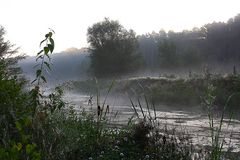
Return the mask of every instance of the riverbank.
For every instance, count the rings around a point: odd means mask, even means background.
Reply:
[[[216,110],[222,111],[227,100],[229,96],[232,96],[227,108],[228,111],[239,110],[240,98],[239,90],[240,92],[240,77],[232,75],[209,75],[207,76],[198,76],[186,78],[179,78],[174,76],[170,77],[139,77],[135,78],[114,80],[115,81],[114,85],[111,90],[111,95],[118,94],[126,94],[129,96],[141,97],[139,96],[146,95],[151,103],[160,104],[170,106],[188,107],[197,106],[201,105],[203,99],[206,93],[209,86],[212,85],[214,88],[214,95],[217,97],[214,103]],[[107,93],[108,88],[113,80],[109,79],[103,79],[97,80],[97,84],[95,79],[91,79],[84,81],[73,81],[67,82],[63,84],[64,88],[76,93],[92,95],[96,95],[98,89],[101,91],[103,95]],[[233,96],[231,95],[236,94]]]

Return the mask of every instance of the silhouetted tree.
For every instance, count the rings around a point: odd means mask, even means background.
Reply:
[[[191,30],[184,30],[181,32],[168,31],[167,34],[164,30],[160,30],[159,33],[150,33],[143,35],[139,36],[139,46],[140,51],[143,55],[144,60],[147,67],[157,67],[158,65],[168,67],[173,66],[177,64],[181,66],[193,66],[198,65],[202,63],[233,63],[231,62],[239,63],[240,59],[240,14],[233,18],[229,19],[227,23],[223,22],[215,22],[204,25],[200,28],[196,28],[196,27]],[[160,63],[158,58],[155,57],[160,53]]]
[[[157,38],[160,36],[156,33],[150,33],[152,34],[147,34],[139,36],[138,39],[139,47],[139,51],[142,55],[143,58],[145,62],[145,66],[152,69],[158,67],[158,62],[155,60],[158,58],[158,54]]]
[[[105,75],[113,73],[120,73],[128,71],[137,67],[139,63],[139,54],[137,54],[138,42],[135,34],[133,30],[127,30],[120,25],[118,21],[108,20],[110,19],[105,18],[105,20],[101,22],[95,23],[92,27],[88,28],[88,32],[87,35],[89,44],[90,42],[91,60],[91,67],[96,75],[100,76],[101,75]]]
[[[178,65],[178,58],[176,52],[176,46],[173,41],[168,40],[164,39],[166,40],[162,40],[159,45],[160,64],[161,66],[166,67],[176,67],[174,66]]]
[[[184,67],[191,66],[196,66],[200,64],[202,60],[202,59],[199,54],[198,50],[196,48],[192,47],[193,48],[186,48],[185,52],[184,50],[183,52],[179,57],[181,65],[186,66]]]
[[[12,75],[14,72],[14,74],[19,73],[20,69],[20,68],[16,66],[18,60],[24,57],[25,56],[21,55],[16,56],[16,54],[18,50],[16,47],[14,50],[14,45],[4,39],[5,31],[3,27],[1,25],[0,27],[0,60],[2,65],[6,65],[7,72]]]

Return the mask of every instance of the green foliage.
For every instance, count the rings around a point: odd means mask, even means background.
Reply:
[[[87,32],[88,40],[89,44],[90,42],[91,60],[91,66],[95,74],[96,75],[101,76],[109,74],[126,72],[133,69],[137,67],[139,63],[139,58],[136,53],[136,50],[138,46],[137,39],[133,30],[128,31],[121,26],[118,21],[109,20],[107,17],[104,21],[96,23],[92,27],[88,28],[88,34]]]
[[[222,139],[221,136],[221,134],[222,130],[224,117],[225,115],[225,111],[229,102],[231,99],[233,95],[229,96],[225,103],[225,105],[220,118],[220,122],[221,123],[217,124],[214,114],[214,103],[216,99],[216,97],[214,93],[215,89],[215,87],[214,86],[210,84],[207,89],[203,101],[204,99],[203,104],[207,109],[208,118],[209,122],[209,126],[211,138],[211,151],[209,157],[210,160],[219,160],[224,158],[223,146],[225,139],[225,135]],[[228,122],[228,126],[230,125],[232,116],[231,118],[231,115],[230,118]]]
[[[196,66],[200,64],[202,60],[199,53],[197,49],[192,47],[193,48],[189,48],[185,50],[182,54],[179,59],[180,59],[180,63],[184,66]]]
[[[139,45],[140,51],[143,55],[147,67],[155,68],[160,67],[156,64],[159,64],[159,58],[156,56],[159,55],[159,50],[155,49],[162,45],[166,45],[163,50],[165,50],[164,54],[164,58],[161,62],[163,66],[161,67],[174,67],[170,60],[175,57],[173,49],[176,48],[177,54],[177,58],[175,62],[180,61],[180,67],[189,66],[197,66],[200,64],[214,64],[212,63],[221,64],[226,63],[231,65],[234,63],[239,64],[239,49],[240,51],[239,45],[240,37],[237,36],[240,30],[240,13],[233,18],[230,18],[227,23],[223,22],[215,22],[204,25],[200,28],[196,28],[196,27],[191,30],[184,30],[180,32],[169,31],[167,34],[163,29],[158,33],[154,32],[145,34],[139,36]],[[174,42],[174,46],[164,44],[164,41]],[[170,51],[167,46],[171,46],[173,48],[171,52]],[[165,55],[168,51],[170,54]],[[166,57],[167,62],[164,61]]]
[[[196,66],[201,63],[201,58],[197,49],[198,48],[196,48],[192,46],[187,48],[188,47],[180,46],[176,46],[176,42],[170,39],[162,39],[164,40],[160,40],[158,48],[159,50],[159,55],[160,65],[161,67],[172,68],[182,66],[186,67],[187,66]],[[183,48],[185,49],[182,49]]]
[[[63,113],[59,112],[54,115],[54,125],[56,125],[59,131],[64,138],[58,143],[58,153],[63,153],[60,155],[54,155],[61,159],[72,159],[76,160],[85,159],[90,159],[107,160],[112,159],[116,160],[123,159],[127,159],[131,160],[138,159],[158,159],[162,160],[181,159],[190,159],[190,146],[184,139],[180,140],[183,143],[179,143],[176,135],[172,132],[167,132],[163,135],[157,130],[152,130],[152,127],[146,123],[132,124],[123,128],[116,129],[116,128],[109,129],[104,123],[103,121],[99,122],[98,123],[94,117],[94,114],[90,114],[84,111],[78,112],[79,113],[72,111]],[[149,132],[154,133],[149,137]],[[174,134],[174,137],[168,136]],[[101,131],[100,137],[99,135],[99,131]]]
[[[41,59],[41,67],[36,72],[36,80],[38,80],[37,84],[34,89],[29,92],[23,91],[23,82],[19,81],[16,76],[13,76],[11,72],[7,69],[9,63],[3,59],[0,60],[0,104],[1,109],[0,116],[0,123],[1,127],[0,136],[0,159],[10,159],[14,160],[23,159],[29,159],[38,160],[42,159],[42,155],[46,156],[45,155],[45,151],[42,147],[40,141],[41,135],[42,132],[49,113],[53,113],[56,109],[60,109],[64,104],[60,99],[62,92],[58,87],[55,93],[51,93],[48,97],[43,100],[43,96],[40,90],[39,84],[42,79],[45,83],[47,81],[43,75],[44,64],[50,68],[47,62],[45,64],[44,57],[46,56],[50,59],[48,53],[53,51],[54,47],[54,42],[52,38],[52,32],[49,32],[41,43],[46,42],[46,47],[44,47],[44,51],[39,51],[37,59]],[[45,144],[48,141],[41,141]],[[49,149],[45,145],[44,148]]]
[[[231,75],[224,77],[221,75],[206,74],[208,75],[194,75],[189,78],[175,78],[177,77],[169,78],[164,77],[156,78],[142,78],[126,80],[122,80],[117,83],[115,88],[115,92],[125,93],[126,91],[130,95],[141,95],[143,92],[141,88],[145,90],[146,95],[150,97],[152,101],[153,101],[157,104],[164,104],[169,106],[177,106],[181,108],[181,106],[192,107],[201,105],[202,99],[201,97],[204,97],[206,91],[209,83],[213,84],[216,88],[214,91],[216,98],[214,105],[220,106],[218,108],[219,112],[222,110],[229,96],[235,93],[239,92],[240,86],[240,80],[238,76],[231,76]],[[239,99],[240,95],[237,94],[232,97],[230,102],[226,109],[228,111],[239,110],[238,103],[239,105]],[[141,87],[138,87],[140,83]]]
[[[96,115],[94,109],[87,113],[84,109],[80,110],[74,110],[72,106],[66,106],[66,103],[62,100],[63,90],[58,86],[51,94],[44,94],[40,84],[47,82],[44,76],[44,69],[52,70],[49,63],[50,55],[54,49],[53,31],[50,31],[39,45],[46,44],[37,54],[36,61],[40,60],[40,67],[36,71],[36,78],[32,83],[36,82],[36,84],[30,92],[23,90],[23,83],[9,73],[7,69],[7,62],[0,58],[0,155],[0,159],[21,160],[42,160],[47,159],[51,160],[86,159],[110,160],[126,159],[133,160],[138,159],[167,160],[178,159],[190,160],[194,149],[187,137],[183,137],[175,132],[161,129],[166,127],[156,121],[156,112],[153,117],[150,112],[150,103],[152,99],[149,101],[147,95],[160,86],[163,87],[156,91],[153,95],[157,94],[163,90],[171,89],[168,94],[172,92],[178,96],[185,93],[185,96],[189,98],[197,91],[202,93],[205,89],[206,83],[210,81],[217,86],[223,86],[230,81],[230,88],[234,88],[236,84],[239,88],[239,78],[235,75],[224,82],[221,78],[216,80],[210,74],[208,78],[202,79],[192,79],[188,81],[180,79],[171,81],[166,79],[161,81],[148,79],[142,83],[134,81],[129,83],[134,83],[144,91],[143,97],[146,103],[146,107],[148,112],[144,114],[140,98],[137,99],[139,107],[141,108],[141,114],[137,111],[132,100],[130,99],[136,114],[138,121],[134,121],[134,117],[130,118],[128,124],[120,128],[109,126],[110,121],[108,120],[107,109],[104,111],[107,98],[116,82],[112,81],[108,88],[100,110],[100,114]],[[211,154],[212,160],[218,160],[222,155],[222,144],[219,137],[223,120],[223,113],[221,119],[220,126],[216,129],[213,122],[212,106],[215,102],[216,98],[214,94],[219,92],[210,87],[206,89],[205,103],[209,110],[209,122],[212,138],[212,150]],[[98,84],[94,87],[97,97],[97,105],[100,106],[100,92],[101,84],[96,80],[90,82],[89,86]],[[229,104],[230,100],[233,96],[229,96],[224,108]],[[181,96],[180,99],[185,99]],[[153,104],[154,111],[156,111]]]
[[[42,44],[45,43],[45,45],[37,54],[36,61],[40,60],[41,62],[36,66],[40,66],[40,68],[36,70],[36,77],[32,82],[33,84],[36,80],[37,81],[37,85],[41,85],[40,84],[41,79],[44,83],[47,83],[46,79],[43,75],[43,73],[46,69],[51,70],[50,63],[49,65],[50,59],[50,58],[49,54],[53,53],[54,48],[55,46],[54,41],[52,37],[54,32],[55,31],[51,30],[50,31],[49,33],[45,35],[45,39],[43,39],[40,43],[40,48]],[[47,56],[47,60],[45,59]]]
[[[7,71],[3,64],[0,67],[0,104],[1,109],[0,116],[1,117],[0,122],[0,128],[1,126],[0,135],[0,159],[11,159],[15,160],[22,159],[29,159],[40,160],[40,154],[37,148],[36,149],[36,145],[32,140],[30,132],[31,130],[33,110],[29,102],[29,94],[22,92],[23,83],[17,81],[16,77],[8,76],[9,75],[4,73]],[[1,64],[6,63],[3,61],[1,61]]]
[[[17,66],[17,62],[25,57],[23,54],[19,54],[18,51],[18,48],[17,48],[12,44],[8,41],[4,39],[5,32],[4,28],[0,25],[0,60],[4,60],[4,62],[6,66],[5,70],[8,72],[6,73],[12,76],[21,73],[21,71],[20,67]],[[17,54],[18,53],[18,56]]]

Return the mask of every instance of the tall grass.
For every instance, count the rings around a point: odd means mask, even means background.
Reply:
[[[224,158],[224,152],[223,147],[225,140],[225,135],[222,135],[223,119],[224,121],[225,116],[225,112],[230,101],[234,95],[238,94],[239,93],[234,93],[230,95],[226,101],[220,117],[219,122],[219,124],[217,124],[218,122],[216,119],[217,118],[214,113],[214,108],[216,107],[214,103],[215,103],[216,97],[214,93],[216,88],[211,84],[209,85],[204,98],[203,101],[204,106],[207,108],[208,120],[210,132],[211,140],[211,151],[209,157],[210,160],[219,160]],[[231,114],[227,124],[227,129],[228,129],[230,124],[231,124],[233,114]],[[223,136],[223,138],[220,137]]]

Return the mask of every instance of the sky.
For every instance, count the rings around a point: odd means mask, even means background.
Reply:
[[[107,17],[113,20],[117,20],[127,29],[132,29],[139,35],[153,31],[157,32],[161,29],[179,31],[186,29],[191,29],[194,27],[200,27],[205,24],[210,23],[214,21],[219,22],[219,21],[224,22],[240,13],[240,0],[0,0],[0,24],[4,27],[7,32],[5,38],[18,47],[20,47],[20,52],[29,55],[35,55],[39,50],[39,43],[44,37],[44,35],[50,30],[47,28],[52,28],[55,32],[54,38],[56,46],[55,47],[55,53],[60,52],[73,47],[78,48],[87,47],[87,28]]]

